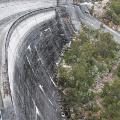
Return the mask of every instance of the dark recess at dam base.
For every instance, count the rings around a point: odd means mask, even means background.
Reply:
[[[62,113],[61,108],[61,103],[59,102],[61,98],[59,94],[57,86],[56,86],[54,81],[55,77],[55,72],[57,67],[56,63],[57,63],[60,57],[62,50],[63,46],[66,42],[70,41],[72,34],[73,30],[72,26],[67,25],[71,22],[69,18],[68,21],[70,22],[65,22],[64,19],[66,19],[64,15],[65,14],[65,9],[62,11],[63,15],[60,13],[61,9],[58,9],[56,13],[57,13],[56,18],[52,19],[34,27],[24,40],[24,41],[19,49],[19,51],[17,54],[17,58],[15,62],[13,86],[14,93],[12,96],[14,108],[16,115],[16,119],[19,120],[61,120],[63,119],[61,113]]]

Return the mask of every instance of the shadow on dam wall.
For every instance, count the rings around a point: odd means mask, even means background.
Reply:
[[[62,120],[61,116],[60,103],[58,103],[58,102],[60,98],[57,88],[53,80],[55,75],[56,64],[55,64],[58,60],[59,56],[60,56],[63,45],[63,40],[60,36],[58,27],[57,23],[55,19],[54,19],[47,22],[34,28],[26,37],[19,49],[19,51],[17,54],[17,58],[15,62],[15,68],[13,86],[14,92],[13,99],[15,107],[16,117],[17,115],[17,120]]]

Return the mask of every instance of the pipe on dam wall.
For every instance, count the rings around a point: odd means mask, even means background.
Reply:
[[[57,88],[53,80],[55,71],[55,63],[58,59],[62,49],[63,43],[62,39],[59,35],[59,30],[57,26],[57,22],[55,18],[55,12],[48,12],[48,15],[47,13],[43,15],[45,19],[40,15],[36,15],[36,17],[29,19],[32,24],[28,24],[27,20],[17,27],[16,27],[11,36],[9,41],[8,50],[8,74],[13,102],[17,120],[61,120],[61,113],[60,106],[58,102],[60,98]],[[26,34],[28,30],[31,31],[26,36]],[[42,17],[42,22],[41,20]],[[25,28],[27,27],[28,29]]]

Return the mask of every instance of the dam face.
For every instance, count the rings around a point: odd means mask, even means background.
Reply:
[[[14,94],[12,95],[16,114],[17,118],[17,120],[60,120],[62,119],[60,113],[60,106],[58,102],[60,98],[57,88],[53,80],[55,76],[56,62],[57,62],[61,52],[63,45],[63,40],[60,36],[58,27],[57,23],[58,22],[54,19],[41,25],[34,27],[34,28],[27,36],[21,46],[18,53],[17,54],[17,58],[15,62],[14,75],[13,88]]]
[[[9,97],[8,103],[10,102],[11,106],[4,111],[3,118],[6,118],[3,120],[61,120],[65,120],[67,116],[62,108],[62,102],[59,90],[55,83],[56,77],[56,72],[57,66],[59,62],[61,53],[63,52],[63,47],[65,43],[69,43],[71,41],[74,30],[70,17],[67,13],[65,7],[62,6],[55,9],[53,8],[45,9],[42,11],[29,12],[31,13],[24,15],[15,21],[10,28],[7,35],[5,43],[5,59],[4,63],[7,77],[3,76],[3,78],[7,78],[3,81],[9,84],[7,89],[8,93],[3,92],[4,95],[8,97],[9,93]],[[13,115],[14,119],[9,117],[9,114],[11,117],[11,112]],[[11,111],[12,108],[12,112]]]

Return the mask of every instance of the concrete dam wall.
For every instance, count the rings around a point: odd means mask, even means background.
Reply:
[[[60,106],[58,106],[57,99],[59,99],[59,95],[57,90],[53,81],[54,75],[54,71],[55,61],[58,60],[62,47],[62,41],[60,37],[59,39],[58,32],[57,26],[56,28],[51,28],[56,26],[50,24],[50,28],[50,32],[49,29],[43,33],[40,38],[41,31],[41,27],[38,28],[29,35],[18,54],[18,57],[15,63],[14,85],[15,101],[17,116],[20,120],[34,120],[36,119],[36,115],[35,111],[39,111],[38,117],[37,120],[56,120],[61,117],[60,116],[60,110],[59,112]],[[43,28],[47,25],[44,24],[42,28],[46,30],[46,28]],[[56,114],[58,111],[58,115]]]
[[[41,9],[37,9],[29,12],[22,15],[12,23],[6,33],[3,47],[2,60],[2,64],[3,68],[2,68],[3,96],[4,110],[3,115],[3,120],[62,120],[66,118],[65,112],[62,108],[61,97],[58,88],[55,83],[56,71],[57,66],[64,44],[70,42],[72,35],[74,31],[74,27],[70,18],[64,6],[60,7],[52,7]]]
[[[53,81],[55,75],[56,63],[58,60],[59,56],[60,56],[63,45],[63,40],[60,35],[60,31],[58,28],[58,23],[55,18],[50,19],[34,26],[22,41],[23,42],[19,41],[19,45],[15,50],[14,46],[16,43],[11,47],[12,45],[11,40],[9,41],[8,52],[8,73],[10,85],[12,96],[14,109],[16,114],[16,119],[19,120],[62,120],[61,116],[60,105],[58,102],[60,100],[60,96],[58,92],[57,86],[55,85],[54,80]],[[15,40],[19,40],[19,37]]]

